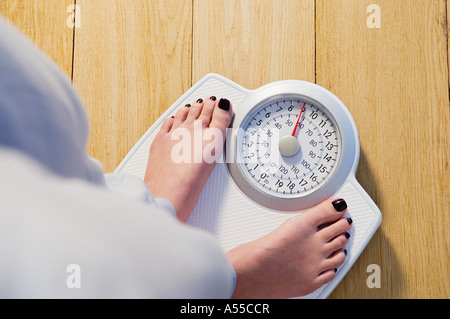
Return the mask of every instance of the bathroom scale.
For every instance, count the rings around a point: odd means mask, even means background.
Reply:
[[[187,223],[211,233],[218,239],[225,251],[268,234],[287,220],[329,198],[344,198],[348,206],[347,217],[351,217],[353,221],[348,245],[346,262],[338,269],[335,279],[304,298],[327,298],[353,265],[380,225],[382,217],[379,209],[355,178],[360,152],[358,132],[354,121],[346,106],[331,92],[313,83],[294,80],[287,80],[271,83],[255,90],[249,90],[220,75],[209,73],[184,94],[156,121],[131,150],[117,168],[115,173],[130,174],[144,179],[149,149],[163,121],[176,113],[178,109],[199,99],[211,96],[224,97],[232,102],[234,114],[232,123],[228,130],[223,154],[213,170]]]

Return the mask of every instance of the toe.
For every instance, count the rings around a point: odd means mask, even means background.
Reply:
[[[336,273],[335,269],[330,269],[323,272],[315,279],[313,283],[317,288],[317,289],[328,283],[334,279],[336,275]]]
[[[232,116],[232,106],[229,100],[225,99],[221,99],[216,105],[216,106],[213,111],[211,120],[210,127],[214,127],[219,129],[223,131],[224,132],[229,126],[231,122]]]
[[[164,133],[168,133],[172,128],[174,121],[174,117],[168,117],[163,123],[161,127],[160,132]]]
[[[346,253],[344,249],[340,249],[332,254],[332,255],[323,262],[322,269],[327,270],[331,269],[335,269],[343,265],[346,259]]]
[[[203,99],[199,98],[195,103],[194,102],[190,108],[190,110],[188,116],[186,120],[192,122],[196,120],[197,120],[200,115],[201,114],[204,103]]]
[[[173,127],[179,127],[186,119],[190,111],[190,104],[188,104],[185,106],[180,108],[177,112],[174,119]]]
[[[347,237],[345,233],[336,237],[324,246],[323,251],[324,251],[323,255],[328,258],[330,256],[335,252],[341,250],[339,249],[344,249],[344,254],[347,251],[343,248],[348,244],[349,238],[347,234]]]
[[[351,228],[352,220],[348,218],[343,218],[338,221],[319,230],[319,234],[324,241],[328,242],[337,236],[346,232],[350,230]]]
[[[346,211],[345,209],[341,210],[342,206],[338,208],[340,211],[337,210],[333,204],[336,200],[327,200],[319,205],[304,213],[303,212],[304,218],[308,219],[311,224],[315,227],[318,227],[325,224],[329,223],[333,223],[338,220],[344,215]]]
[[[217,98],[214,96],[212,96],[206,100],[203,106],[201,113],[199,117],[199,120],[201,120],[204,127],[206,127],[210,124],[212,116],[214,109],[215,108],[217,103]]]

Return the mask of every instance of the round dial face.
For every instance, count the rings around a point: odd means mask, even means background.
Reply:
[[[322,105],[299,98],[280,97],[258,104],[245,118],[241,126],[241,131],[237,136],[236,145],[238,162],[245,176],[253,186],[263,193],[280,198],[295,198],[307,196],[323,186],[329,181],[339,164],[342,152],[342,142],[340,130],[331,114]]]

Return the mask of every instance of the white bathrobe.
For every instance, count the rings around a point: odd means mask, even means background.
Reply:
[[[105,179],[101,165],[86,154],[86,143],[88,135],[88,123],[83,106],[69,81],[55,65],[0,16],[0,298],[230,298],[235,287],[235,273],[218,242],[208,233],[180,224],[174,216],[173,206],[166,199],[154,199],[143,182],[132,176],[108,174]]]

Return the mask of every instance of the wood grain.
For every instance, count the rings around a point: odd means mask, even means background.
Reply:
[[[75,2],[72,0],[48,0],[44,1],[36,0],[0,0],[0,13],[16,27],[24,33],[31,41],[54,61],[65,73],[68,77],[72,77],[73,28],[68,27],[66,21],[70,15],[67,11],[67,7]]]
[[[138,0],[121,1],[111,0],[77,0],[81,10],[82,22],[81,28],[76,29],[75,46],[74,82],[86,104],[92,128],[89,146],[89,153],[100,160],[107,172],[113,171],[131,148],[156,119],[191,85],[191,55],[192,7],[190,2],[181,0],[160,0],[156,1]]]
[[[314,0],[263,0],[259,1],[245,0],[194,0],[193,64],[192,74],[194,83],[208,73],[213,72],[226,76],[246,88],[253,89],[273,81],[284,79],[296,79],[314,81]]]
[[[317,1],[317,82],[337,94],[349,108],[355,119],[360,135],[362,154],[357,177],[381,209],[384,218],[381,228],[343,282],[334,293],[332,297],[389,298],[449,298],[450,278],[448,253],[449,235],[449,189],[449,115],[446,2],[442,1],[377,0],[382,12],[382,27],[378,29],[369,29],[366,24],[366,7],[374,1],[330,0]],[[370,264],[379,264],[382,271],[382,287],[378,289],[367,289],[365,282],[367,277],[366,268]]]

